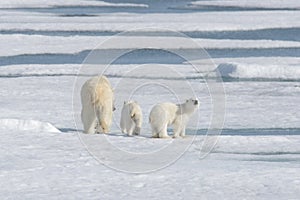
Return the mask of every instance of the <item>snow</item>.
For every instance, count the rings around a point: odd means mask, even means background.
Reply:
[[[251,8],[263,8],[282,9],[299,9],[300,7],[299,1],[295,0],[290,0],[286,1],[280,0],[270,0],[258,1],[238,0],[227,0],[225,1],[214,0],[210,1],[197,1],[191,2],[189,7],[195,8],[203,6],[209,6],[228,7],[232,7]]]
[[[76,75],[81,66],[81,65],[66,64],[58,65],[50,64],[52,65],[29,64],[31,65],[12,65],[4,66],[0,67],[0,77],[16,77],[37,76],[45,76],[66,75],[64,76],[72,75]]]
[[[230,78],[243,80],[247,79],[256,81],[258,80],[273,81],[277,80],[278,81],[297,81],[300,79],[299,72],[300,59],[297,57],[265,57],[240,57],[218,58],[213,58],[212,60],[216,67],[204,68],[203,71],[203,75],[205,75],[205,69],[207,75],[214,78],[217,74],[214,73],[218,71],[222,77],[226,78]],[[199,60],[193,60],[192,63],[196,63],[198,65],[203,66],[209,61],[205,59]],[[183,64],[188,64],[187,62],[183,62]],[[207,73],[210,71],[212,73]]]
[[[256,65],[252,64],[252,65],[247,64],[235,63],[220,63],[217,69],[220,73],[222,77],[229,78],[236,78],[257,79],[267,79],[294,80],[300,80],[300,68],[296,66],[273,65]]]
[[[68,37],[54,36],[43,36],[14,34],[12,35],[0,35],[0,43],[11,48],[0,48],[0,54],[3,56],[10,56],[26,54],[53,54],[66,53],[75,54],[86,50],[101,49],[115,49],[144,48],[159,47],[167,49],[182,49],[186,48],[193,49],[199,48],[210,49],[239,49],[258,48],[262,49],[275,48],[300,48],[300,42],[288,41],[257,40],[231,40],[199,39],[191,39],[183,37],[151,37],[139,36],[138,38],[131,36],[118,36],[114,37],[108,36],[97,37],[91,36],[72,36]],[[108,42],[111,38],[113,42]],[[192,46],[190,42],[194,43]]]
[[[201,1],[197,2],[169,1],[159,2],[145,1],[115,1],[111,3],[101,1],[68,0],[64,1],[6,0],[0,2],[0,45],[0,87],[0,199],[192,199],[298,199],[300,194],[300,114],[299,99],[300,95],[299,44],[286,28],[294,28],[296,34],[300,24],[299,1]],[[200,66],[200,72],[195,70],[188,62],[176,62],[170,57],[151,52],[142,52],[130,58],[131,62],[112,64],[105,72],[115,90],[115,105],[117,109],[114,113],[112,129],[110,135],[96,134],[83,134],[80,119],[81,106],[79,92],[83,81],[103,71],[108,66],[98,63],[82,65],[78,55],[87,55],[84,51],[96,48],[107,54],[113,48],[160,47],[189,52],[185,39],[166,34],[167,30],[190,32],[195,35],[194,44],[219,53],[216,58],[210,59],[206,56],[202,59],[196,57],[191,62]],[[186,138],[164,140],[152,138],[147,116],[155,103],[167,101],[183,101],[195,94],[201,101],[200,109],[192,117],[188,125]],[[120,112],[123,102],[129,97],[138,101],[143,109],[144,123],[140,136],[130,137],[121,134],[119,127]],[[212,112],[216,106],[211,96],[222,97],[222,91],[209,88],[209,84],[225,89],[225,110],[219,110],[219,119],[225,111],[223,135],[206,135],[208,128],[212,126]],[[133,29],[137,35],[119,37],[115,44],[96,46],[118,32]],[[230,31],[235,34],[252,29],[251,40],[240,37],[222,37],[223,31]],[[206,31],[218,31],[218,39],[201,38],[197,35]],[[218,7],[208,11],[203,11],[199,8],[182,10],[200,3]],[[255,38],[259,30],[276,32],[276,37]],[[222,72],[224,83],[215,78],[216,71]],[[135,60],[142,60],[141,64],[135,64]],[[228,11],[231,6],[236,10]],[[255,57],[251,52],[258,52]],[[149,62],[148,57],[154,58]]]
[[[243,63],[249,65],[257,64],[260,65],[266,65],[270,64],[271,65],[275,65],[294,66],[298,66],[300,63],[300,58],[296,57],[277,57],[272,56],[268,57],[250,57],[232,58],[233,57],[225,58],[214,58],[213,60],[216,65],[218,65],[222,63],[230,63],[228,62]],[[201,62],[199,61],[194,61],[197,62]]]
[[[202,197],[209,199],[218,198],[229,199],[282,199],[282,197],[289,199],[297,199],[299,192],[299,153],[299,137],[288,136],[282,137],[273,136],[269,137],[230,137],[224,136],[220,137],[217,149],[232,148],[238,152],[229,151],[225,152],[213,152],[205,159],[197,159],[198,153],[195,145],[190,148],[181,159],[167,168],[147,174],[128,174],[112,170],[100,164],[93,159],[81,144],[76,133],[44,133],[38,137],[30,132],[1,132],[1,161],[1,174],[0,179],[2,198],[7,199],[38,199],[42,198],[53,199],[61,198],[66,199],[117,199],[121,198],[134,199],[142,196],[148,199],[172,199],[177,198],[184,199],[188,198],[195,199]],[[273,142],[280,145],[277,150],[286,148],[287,152],[277,155],[268,155],[267,148],[277,149]],[[252,144],[264,150],[265,155],[255,154],[260,151],[256,149],[247,150],[248,145]],[[111,137],[111,139],[123,141],[124,137]],[[91,135],[101,139],[105,139],[103,135]],[[137,139],[139,144],[149,140]]]
[[[221,136],[216,147],[212,152],[218,153],[237,154],[241,154],[264,155],[276,155],[283,154],[281,155],[287,154],[296,155],[300,152],[300,148],[293,145],[293,142],[297,142],[293,139],[299,140],[299,137],[289,136],[250,136],[245,137],[243,136]]]
[[[38,121],[36,120],[30,120],[12,119],[0,119],[0,128],[3,132],[3,130],[18,131],[22,131],[41,132],[56,132],[60,133],[61,132],[52,125],[50,123]]]
[[[80,65],[16,65],[0,67],[0,84],[2,87],[0,93],[0,103],[6,105],[0,108],[0,118],[36,119],[42,121],[49,122],[60,129],[75,129],[73,117],[72,103],[74,84]],[[298,82],[277,82],[242,81],[238,82],[227,82],[223,83],[226,94],[226,120],[224,128],[235,129],[243,129],[248,127],[255,128],[300,128],[299,122],[300,112],[297,102],[299,97],[300,86]],[[182,99],[190,97],[190,90],[183,89],[186,83],[191,84],[202,104],[207,106],[201,106],[199,111],[201,123],[199,125],[200,130],[209,127],[212,106],[209,91],[205,82],[195,78],[185,80],[185,77],[199,77],[190,65],[169,65],[171,71],[178,69],[178,73],[185,75],[180,78],[176,75],[163,73],[157,74],[152,73],[148,75],[138,74],[123,76],[136,67],[135,65],[113,65],[106,73],[111,81],[120,98],[116,100],[116,107],[121,107],[124,99],[130,92],[127,84],[134,80],[135,84],[143,84],[157,80],[161,81],[169,85],[173,85],[176,90],[180,91]],[[171,100],[177,102],[173,95],[161,89],[155,98],[151,95],[159,88],[155,87],[144,87],[144,89],[139,91],[141,95],[135,95],[134,98],[142,104],[145,115],[144,121],[147,122],[147,117],[153,104],[158,101],[166,101]],[[82,79],[86,79],[96,74],[88,70],[80,72]],[[123,87],[117,86],[119,81],[125,81],[126,89],[121,93]],[[115,113],[116,129],[118,122],[120,109],[117,109]],[[149,130],[149,123],[144,123],[145,130]],[[160,67],[160,65],[151,64],[152,68]],[[144,133],[150,136],[150,131]],[[98,69],[101,70],[103,66],[100,65]],[[77,111],[80,113],[80,106]],[[266,115],[261,115],[262,111]],[[173,75],[174,79],[170,79]]]
[[[44,0],[2,0],[0,3],[0,8],[45,8],[49,7],[66,6],[91,6],[112,7],[149,7],[145,4],[123,3],[111,3],[103,1],[89,0],[50,0],[52,1]]]
[[[70,31],[127,31],[129,30],[153,27],[162,30],[187,31],[214,31],[237,30],[252,30],[278,28],[296,28],[300,26],[300,11],[249,11],[243,12],[239,11],[233,12],[203,12],[181,13],[147,13],[145,14],[121,12],[116,15],[110,13],[108,14],[92,17],[85,16],[75,17],[63,17],[52,14],[45,13],[29,13],[21,11],[2,11],[3,15],[0,18],[0,30],[42,30],[55,31],[59,30]]]
[[[210,69],[203,67],[203,73],[197,73],[189,64],[184,64],[168,65],[168,69],[175,70],[183,75],[181,78],[187,78],[191,79],[202,78],[206,75],[213,77],[217,75],[212,72],[214,71],[218,71],[222,77],[227,78],[261,80],[268,80],[272,81],[277,80],[292,80],[290,81],[300,80],[300,70],[298,66],[300,61],[299,59],[288,59],[282,60],[282,63],[276,62],[276,58],[265,58],[260,60],[271,60],[263,63],[256,60],[255,64],[249,59],[236,59],[232,58],[230,59],[213,59],[217,66],[209,66]],[[0,77],[27,77],[50,76],[77,76],[75,75],[88,76],[96,75],[98,74],[92,70],[96,68],[105,68],[105,65],[87,65],[83,66],[88,69],[79,71],[82,65],[78,64],[53,64],[49,65],[43,64],[31,64],[29,65],[14,65],[2,66],[0,69]],[[135,67],[135,65],[110,65],[110,67],[105,74],[110,77],[126,77],[125,74]],[[145,78],[158,78],[149,74],[136,74],[127,77],[142,79]],[[166,74],[162,74],[159,78],[168,78],[181,79],[178,77]],[[159,64],[150,64],[153,66],[159,66]],[[199,61],[195,61],[195,63],[202,63]],[[91,71],[87,70],[91,67]]]

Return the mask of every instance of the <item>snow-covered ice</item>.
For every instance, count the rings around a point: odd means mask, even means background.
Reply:
[[[271,0],[257,1],[237,0],[227,0],[225,1],[213,0],[211,1],[195,1],[190,3],[190,7],[195,8],[202,6],[210,6],[227,7],[231,7],[250,8],[256,8],[256,9],[260,8],[279,9],[299,9],[300,7],[299,1],[295,0],[284,1],[280,0]]]
[[[40,132],[55,132],[60,133],[60,131],[48,122],[42,122],[35,120],[29,120],[11,119],[0,119],[0,129],[6,131],[4,130],[17,131],[21,131]]]
[[[27,1],[21,0],[4,0],[0,2],[0,8],[45,8],[49,7],[68,6],[90,6],[111,7],[147,7],[147,5],[145,4],[123,3],[111,3],[103,1],[91,0],[53,0],[49,1],[45,0],[25,0]]]
[[[251,65],[236,63],[222,63],[218,66],[217,70],[221,73],[222,77],[228,78],[261,79],[268,79],[293,80],[299,80],[300,74],[300,68],[296,66],[274,65]]]
[[[10,35],[0,35],[0,43],[11,48],[1,48],[0,53],[3,56],[10,56],[28,54],[64,54],[62,53],[75,54],[86,50],[101,49],[120,49],[133,48],[151,48],[149,44],[151,40],[153,46],[159,46],[166,49],[181,49],[188,48],[193,49],[197,48],[212,49],[259,49],[282,48],[300,48],[300,42],[292,41],[255,40],[246,40],[198,39],[193,39],[196,45],[191,46],[190,43],[185,42],[190,39],[186,37],[151,37],[139,36],[137,43],[137,38],[132,36],[122,36],[118,37],[106,36],[97,37],[85,36],[69,36],[71,37],[31,35],[14,34]],[[108,43],[107,41],[112,40],[113,38],[114,43]]]
[[[112,170],[100,164],[91,157],[81,144],[76,134],[72,133],[59,134],[53,133],[45,133],[38,135],[28,132],[1,132],[1,174],[0,179],[2,199],[38,199],[42,198],[53,199],[61,198],[66,199],[118,199],[122,198],[133,199],[138,199],[142,197],[148,199],[213,199],[217,198],[224,199],[297,199],[299,194],[299,137],[287,136],[278,137],[274,136],[262,137],[252,136],[230,137],[224,136],[220,137],[216,150],[204,159],[198,159],[197,146],[193,146],[185,155],[174,164],[162,170],[147,174],[127,174]],[[136,144],[141,144],[150,140],[137,139]],[[125,137],[110,137],[121,142]],[[101,139],[106,139],[101,135],[95,135]]]
[[[296,28],[300,26],[300,11],[260,11],[258,16],[257,11],[251,11],[243,12],[239,11],[231,12],[207,12],[177,13],[148,13],[144,14],[136,13],[127,13],[122,12],[118,14],[108,14],[92,17],[87,16],[73,17],[62,17],[49,13],[42,14],[40,13],[30,13],[22,11],[4,11],[0,19],[0,30],[42,30],[55,31],[59,30],[64,31],[125,31],[149,27],[154,27],[158,29],[169,29],[177,31],[215,31],[238,30],[252,30],[278,28]]]
[[[232,1],[118,1],[70,0],[64,1],[6,0],[0,2],[0,118],[0,199],[218,199],[299,199],[300,193],[300,82],[299,38],[300,20],[299,1]],[[207,49],[213,58],[192,56],[193,60],[177,59],[160,51],[140,51],[122,62],[112,64],[105,71],[115,90],[116,96],[112,132],[108,135],[97,134],[91,135],[83,134],[80,119],[80,101],[79,97],[80,83],[106,68],[105,62],[81,64],[90,51],[97,47],[100,62],[115,49],[159,47],[194,54],[193,48],[199,46]],[[153,104],[163,101],[183,101],[194,93],[199,99],[201,104],[188,126],[186,138],[164,140],[151,138],[148,116]],[[144,114],[144,122],[141,135],[136,137],[127,137],[119,131],[120,110],[123,102],[130,94],[142,107]],[[206,135],[207,129],[211,126],[214,107],[212,95],[222,96],[222,90],[212,94],[208,84],[216,84],[225,88],[225,115],[222,135]],[[133,29],[134,33],[129,36],[118,37],[115,44],[98,45],[115,34]],[[169,33],[167,29],[184,32],[193,37],[194,46],[188,45],[185,38]],[[200,70],[195,70],[191,63],[200,66]],[[132,86],[139,86],[133,91]]]

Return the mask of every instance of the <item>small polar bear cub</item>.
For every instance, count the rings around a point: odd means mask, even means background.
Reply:
[[[121,116],[120,125],[122,132],[122,133],[126,133],[130,136],[132,136],[132,134],[137,135],[141,134],[140,133],[141,128],[142,124],[142,120],[143,116],[142,115],[142,111],[138,103],[134,101],[125,101],[121,112]]]
[[[168,103],[162,103],[155,105],[152,109],[150,113],[149,122],[151,123],[152,133],[152,137],[166,138],[170,138],[170,137],[167,133],[167,127],[171,125],[173,125],[174,129],[174,138],[179,137],[179,136],[184,137],[185,133],[186,125],[190,117],[198,108],[200,103],[198,99],[190,99],[186,100],[186,102],[181,104],[177,104],[166,102]]]

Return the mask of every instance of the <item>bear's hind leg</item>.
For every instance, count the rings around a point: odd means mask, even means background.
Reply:
[[[95,117],[94,119],[85,120],[87,121],[85,122],[84,123],[84,133],[92,134],[95,133],[96,129],[97,122]]]
[[[159,132],[161,132],[154,127],[152,127],[152,138],[159,138]]]
[[[97,131],[99,133],[105,133],[105,134],[109,133],[110,129],[110,128],[105,119],[105,112],[101,107],[99,108],[97,107],[95,108],[96,112],[97,120],[98,124]]]
[[[152,138],[158,138],[159,136],[160,135],[156,132],[152,131]]]
[[[165,123],[159,132],[159,138],[170,138],[170,137],[167,132],[167,122],[166,125]]]
[[[95,111],[91,109],[87,107],[83,109],[82,108],[81,117],[83,123],[84,129],[84,133],[88,133],[90,134],[95,133],[96,125],[96,117],[94,112]]]
[[[159,136],[158,131],[153,124],[151,124],[152,134],[152,138],[158,138]]]
[[[126,124],[123,118],[121,118],[120,125],[120,126],[122,133],[127,134],[127,131]]]
[[[134,126],[130,126],[127,133],[128,133],[128,136],[132,136],[134,131]]]
[[[178,138],[180,134],[179,131],[174,129],[173,132],[173,138]]]

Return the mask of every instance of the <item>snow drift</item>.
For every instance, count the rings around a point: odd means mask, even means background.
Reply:
[[[261,65],[251,64],[231,63],[222,63],[218,65],[217,69],[220,73],[221,76],[225,78],[232,78],[251,79],[255,79],[286,80],[300,80],[300,67],[295,66],[269,65]]]
[[[0,119],[0,130],[7,130],[22,131],[41,132],[60,132],[58,129],[51,124],[50,123],[33,120],[29,120],[13,119]]]

